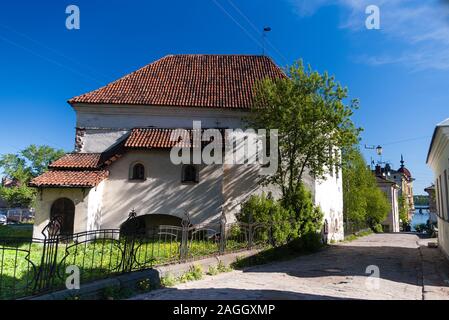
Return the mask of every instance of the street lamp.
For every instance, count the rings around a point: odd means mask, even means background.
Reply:
[[[381,156],[382,154],[383,149],[382,148],[379,144],[376,148],[376,151],[377,155]]]

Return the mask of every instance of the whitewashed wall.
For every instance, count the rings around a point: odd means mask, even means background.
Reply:
[[[428,159],[428,164],[433,170],[436,189],[436,196],[438,219],[438,230],[439,246],[442,252],[444,252],[449,259],[449,189],[449,180],[449,160],[449,118],[442,123],[439,124],[434,135],[432,144]],[[445,179],[444,172],[446,169],[446,182]]]
[[[111,165],[109,178],[105,181],[102,212],[102,228],[118,228],[128,217],[130,210],[135,209],[138,215],[155,214],[163,214],[172,215],[182,218],[186,210],[190,215],[192,223],[208,222],[219,219],[223,203],[222,190],[222,182],[223,170],[221,165],[200,165],[199,183],[181,183],[181,165],[172,164],[169,157],[169,151],[159,150],[151,151],[130,151]],[[144,164],[146,171],[146,181],[135,181],[129,180],[129,167],[136,162]]]
[[[321,207],[324,214],[323,222],[327,218],[329,228],[328,241],[339,241],[344,239],[343,210],[342,175],[341,170],[339,170],[337,175],[334,171],[333,175],[328,174],[325,180],[315,181],[315,204]]]
[[[196,108],[153,106],[132,106],[97,105],[93,106],[78,104],[74,106],[77,114],[77,120],[76,127],[86,129],[84,136],[80,138],[82,146],[80,152],[101,152],[114,143],[122,136],[132,128],[141,127],[172,128],[192,128],[193,120],[202,122],[202,128],[242,128],[243,124],[241,118],[248,113],[237,110],[203,108]]]
[[[51,207],[54,202],[55,201],[60,198],[67,198],[73,201],[75,205],[75,210],[74,233],[79,232],[86,231],[87,226],[88,206],[87,196],[89,193],[90,189],[83,190],[79,188],[46,188],[42,190],[42,194],[38,193],[36,204],[35,219],[33,230],[33,237],[41,239],[43,238],[42,231],[47,224],[49,223]]]

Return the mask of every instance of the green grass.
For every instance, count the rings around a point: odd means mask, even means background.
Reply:
[[[347,242],[353,241],[361,237],[367,236],[374,233],[370,230],[366,230],[364,231],[358,232],[354,234],[349,235],[345,237],[344,241]]]
[[[0,238],[18,238],[31,239],[32,237],[33,229],[33,225],[31,224],[18,224],[14,225],[4,225],[0,226]]]
[[[59,243],[56,258],[58,269],[58,276],[54,277],[52,288],[57,289],[64,287],[66,266],[75,265],[80,268],[81,284],[106,277],[123,271],[123,263],[122,259],[124,243],[117,240],[101,239],[83,243]],[[0,299],[9,299],[30,294],[33,292],[25,290],[33,280],[35,273],[33,266],[37,268],[41,265],[41,259],[43,251],[43,244],[32,244],[20,241],[14,243],[0,244],[0,282]],[[141,243],[135,242],[134,246],[135,256],[133,262],[133,270],[150,268],[154,266],[177,262],[179,261],[179,242],[146,241]],[[189,245],[189,259],[207,256],[218,253],[218,244],[208,241],[191,241]],[[246,244],[240,244],[235,241],[230,243],[233,248],[245,248]],[[5,228],[2,234],[12,234],[11,228]],[[20,230],[18,234],[25,235],[25,231]]]

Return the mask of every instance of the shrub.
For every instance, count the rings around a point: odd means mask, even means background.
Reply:
[[[194,265],[192,266],[190,266],[189,271],[183,274],[179,279],[180,282],[182,283],[190,281],[198,280],[202,279],[203,275],[203,271],[201,267],[202,266]]]
[[[383,228],[381,224],[377,223],[378,224],[374,224],[371,228],[373,231],[373,232],[377,233],[381,233],[383,232]]]
[[[164,287],[171,287],[175,285],[177,281],[177,279],[171,274],[167,274],[166,276],[161,278],[161,285]]]
[[[269,238],[269,234],[271,231],[273,244],[276,246],[284,244],[297,235],[293,221],[293,217],[291,212],[283,208],[279,202],[275,200],[269,195],[268,197],[264,194],[259,196],[253,195],[243,204],[241,212],[237,215],[237,219],[242,222],[249,223],[247,222],[262,223],[268,226],[258,236],[263,240],[267,241]]]
[[[281,201],[284,208],[288,209],[293,215],[295,221],[295,225],[298,229],[298,236],[302,237],[310,234],[319,232],[322,226],[323,213],[320,208],[314,205],[311,193],[302,183],[295,192],[285,196]]]
[[[250,221],[267,224],[267,228],[262,234],[262,240],[268,240],[271,231],[272,246],[280,246],[288,243],[294,239],[304,237],[301,243],[301,247],[310,246],[310,251],[321,245],[321,237],[316,234],[320,231],[322,224],[323,214],[319,207],[315,206],[313,202],[311,193],[302,183],[295,191],[285,196],[279,201],[272,199],[271,195],[251,196],[248,201],[243,204],[241,212],[237,217],[238,221],[246,222]]]
[[[215,266],[211,266],[213,265],[209,266],[207,273],[207,275],[211,275],[211,276],[219,274],[219,271],[217,267]]]
[[[232,270],[232,268],[228,266],[227,266],[220,260],[217,266],[217,270],[221,273],[228,272]]]

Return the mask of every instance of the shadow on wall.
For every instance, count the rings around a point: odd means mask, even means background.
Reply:
[[[149,178],[142,182],[129,182],[127,175],[117,174],[110,176],[107,189],[123,190],[104,200],[108,205],[103,210],[103,221],[107,227],[113,227],[114,224],[118,225],[126,220],[131,209],[135,209],[138,215],[151,214],[169,214],[182,218],[185,211],[190,212],[192,223],[207,222],[216,222],[220,217],[224,202],[222,191],[223,170],[221,165],[201,166],[200,183],[181,183],[181,166],[174,166],[168,162],[166,172],[171,171],[170,175],[161,177],[157,171],[162,168],[150,168]],[[238,175],[227,176],[227,189],[231,198],[243,194],[253,193],[257,187],[257,180],[255,180],[253,170],[239,170]]]

